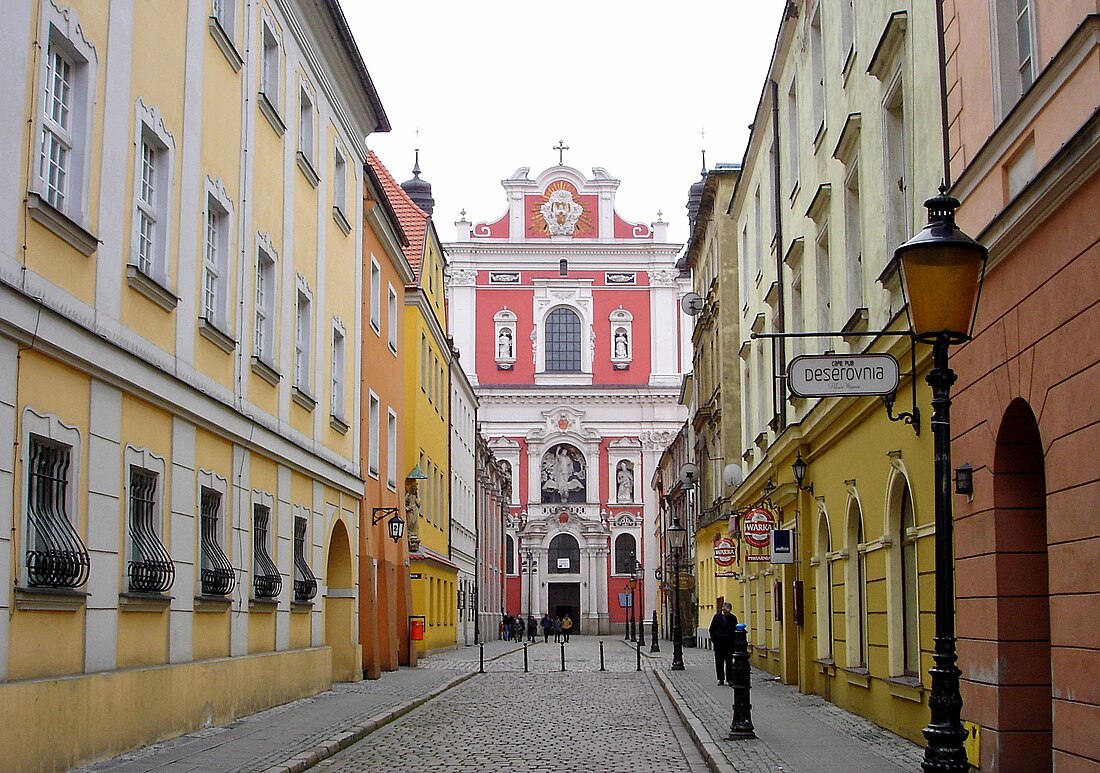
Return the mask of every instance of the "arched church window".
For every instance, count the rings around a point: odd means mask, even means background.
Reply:
[[[515,548],[515,539],[510,535],[505,535],[505,553],[506,575],[516,575]]]
[[[614,573],[619,575],[630,574],[637,558],[635,537],[631,534],[627,533],[621,533],[616,538],[614,543],[615,563]]]
[[[545,504],[579,502],[587,502],[586,481],[586,465],[584,455],[572,445],[561,443],[552,447],[543,455],[541,471],[541,501]]]
[[[549,559],[549,573],[580,573],[580,551],[578,541],[570,534],[559,534],[551,541],[548,553]]]
[[[545,332],[545,371],[564,372],[581,372],[581,318],[569,308],[559,307],[550,312],[546,319]]]

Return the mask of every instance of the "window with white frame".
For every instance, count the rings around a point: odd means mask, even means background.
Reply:
[[[157,108],[145,106],[139,99],[137,107],[135,172],[134,187],[134,213],[131,262],[141,273],[163,285],[167,283],[168,267],[168,240],[170,208],[173,140],[166,130]]]
[[[228,329],[228,296],[231,219],[231,205],[222,185],[208,179],[204,220],[202,286],[200,316],[207,324],[225,333]]]
[[[427,364],[428,348],[426,339],[426,335],[422,333],[421,337],[420,356],[420,386],[422,391],[427,392]]]
[[[174,564],[160,537],[163,525],[162,496],[159,485],[166,467],[163,459],[148,452],[128,447],[126,453],[129,473],[128,486],[127,574],[129,590],[133,592],[166,593],[174,582]]]
[[[294,520],[294,600],[301,603],[308,602],[313,599],[317,591],[317,580],[309,565],[308,554],[310,546],[308,538],[308,509],[296,505]]]
[[[844,209],[845,269],[847,304],[849,311],[863,307],[862,227],[859,186],[859,165],[854,161],[848,165],[848,174],[845,181],[843,205]]]
[[[396,489],[397,477],[397,415],[392,409],[388,409],[387,414],[387,484],[392,489]]]
[[[211,0],[211,15],[231,42],[235,40],[236,14],[236,0]]]
[[[545,370],[549,372],[581,372],[582,324],[580,316],[568,307],[557,307],[546,316],[544,345],[545,351]]]
[[[298,149],[304,159],[311,167],[315,167],[315,121],[316,121],[313,96],[306,84],[301,84],[299,88],[299,136]]]
[[[343,420],[345,414],[344,410],[345,396],[345,332],[343,326],[335,319],[332,331],[331,389],[331,413],[333,417]]]
[[[398,300],[397,293],[392,285],[388,285],[387,295],[388,299],[388,316],[387,320],[388,336],[388,344],[391,351],[397,353],[398,337]]]
[[[293,386],[301,392],[309,394],[310,388],[312,321],[311,297],[307,288],[300,284],[296,294],[295,335],[294,371]]]
[[[883,114],[885,145],[885,187],[886,255],[892,256],[894,249],[905,241],[909,235],[908,179],[907,168],[908,160],[906,114],[901,71],[899,70],[883,103]]]
[[[378,262],[373,255],[371,255],[370,268],[370,307],[369,316],[370,324],[376,334],[380,335],[381,327],[381,321],[380,317],[381,309],[381,270]]]
[[[337,143],[334,147],[333,205],[340,215],[346,218],[347,206],[346,200],[347,182],[347,163],[340,147]]]
[[[274,253],[268,246],[261,244],[257,250],[254,308],[254,356],[265,364],[274,367],[274,326],[276,294],[276,275]]]
[[[262,97],[277,117],[281,107],[280,98],[281,64],[281,42],[273,21],[265,15],[262,20],[261,39],[261,58],[260,91]]]
[[[90,565],[88,553],[77,530],[75,483],[79,478],[80,432],[51,417],[41,416],[28,409],[23,415],[26,429],[26,454],[24,461],[26,472],[26,573],[28,587],[77,588],[87,581]]]
[[[842,67],[846,66],[854,50],[855,36],[855,7],[854,0],[840,0],[839,19],[840,50]]]
[[[822,29],[822,3],[818,3],[811,21],[809,32],[810,46],[812,121],[811,125],[814,130],[813,138],[815,142],[824,129],[825,121],[824,47]]]
[[[997,109],[1000,116],[1005,116],[1018,100],[1031,86],[1036,76],[1034,20],[1034,0],[991,0],[994,30],[994,78]]]
[[[761,279],[763,270],[763,260],[764,248],[762,224],[761,187],[758,185],[754,192],[753,210],[754,242],[754,276],[757,282]]]
[[[380,400],[372,390],[369,394],[368,423],[368,441],[369,445],[368,456],[368,468],[372,477],[378,477],[380,466]]]
[[[818,235],[815,252],[815,267],[817,318],[818,329],[822,331],[832,330],[832,291],[829,232],[827,223],[822,228]]]
[[[833,625],[832,618],[833,610],[832,593],[831,542],[828,518],[824,512],[819,512],[815,557],[817,562],[815,576],[817,655],[818,659],[833,659]]]
[[[800,135],[797,92],[797,81],[792,79],[788,92],[787,100],[788,157],[785,165],[788,171],[787,182],[789,192],[793,193],[799,182],[800,170]]]
[[[200,587],[202,595],[217,596],[223,597],[229,594],[236,585],[236,575],[222,547],[224,526],[223,521],[223,505],[226,495],[224,479],[208,474],[200,474],[200,478],[211,478],[210,483],[221,484],[217,487],[203,485],[200,489]]]

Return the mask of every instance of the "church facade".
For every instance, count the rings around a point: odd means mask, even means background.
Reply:
[[[526,166],[502,182],[508,210],[495,221],[458,221],[458,241],[447,245],[449,324],[462,365],[479,397],[479,425],[497,462],[511,480],[511,498],[502,509],[503,530],[500,545],[484,546],[482,550],[500,551],[504,572],[501,615],[570,615],[577,633],[621,632],[630,615],[648,618],[657,605],[655,526],[660,507],[649,483],[661,454],[686,419],[678,399],[685,361],[690,361],[690,324],[679,310],[679,300],[691,287],[676,265],[680,245],[667,242],[665,222],[646,224],[627,221],[614,210],[618,181],[599,166],[590,178],[568,166],[556,165],[532,178]]]

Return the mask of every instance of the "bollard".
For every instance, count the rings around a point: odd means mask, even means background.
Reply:
[[[751,687],[751,675],[747,642],[746,624],[738,623],[735,627],[732,658],[733,662],[732,684],[734,693],[733,716],[728,740],[732,740],[752,738],[756,738],[751,717],[750,691]]]
[[[484,645],[483,643],[479,645],[480,650],[479,657],[479,673],[485,673],[484,666]]]
[[[641,671],[641,646],[640,642],[636,644],[636,656],[637,658],[636,671]]]
[[[561,670],[562,672],[566,671],[566,666],[565,651],[564,642],[561,645]]]
[[[604,656],[604,643],[602,639],[599,644],[600,652],[600,672],[605,671]]]
[[[646,646],[644,631],[645,620],[640,617],[642,612],[640,609],[639,613],[638,626],[638,635],[637,640],[640,646]]]
[[[528,673],[528,644],[524,642],[523,648],[524,646],[524,673]]]
[[[655,653],[660,652],[658,641],[658,632],[657,611],[654,609],[652,616],[651,640],[652,642],[650,650],[651,653]]]

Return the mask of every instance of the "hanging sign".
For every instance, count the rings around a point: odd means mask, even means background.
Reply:
[[[771,511],[764,508],[754,508],[746,512],[742,520],[742,531],[745,540],[750,546],[758,548],[767,548],[770,544],[771,533],[775,526],[775,519]]]
[[[720,537],[714,541],[713,550],[715,564],[720,567],[728,567],[734,564],[737,559],[737,548],[735,543],[727,537]]]
[[[887,354],[852,354],[839,356],[831,355],[800,355],[791,361],[788,368],[788,381],[791,393],[799,397],[881,396],[895,393],[899,382],[899,367],[896,359]]]

